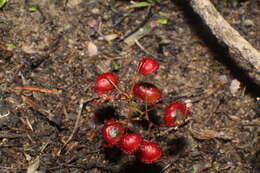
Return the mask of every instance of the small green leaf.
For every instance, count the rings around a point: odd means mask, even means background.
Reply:
[[[29,8],[28,7],[29,12],[34,12],[38,10],[37,8],[33,7]]]
[[[16,46],[14,44],[10,43],[6,43],[5,45],[7,48],[12,49],[16,48]]]
[[[0,8],[4,7],[4,6],[8,0],[0,0]]]
[[[168,23],[167,19],[157,19],[157,22],[161,24],[167,24]]]
[[[129,6],[129,8],[139,8],[148,7],[154,4],[147,2],[136,2],[138,3],[134,3],[134,4]]]
[[[112,67],[114,71],[118,71],[120,69],[120,65],[115,62],[113,62]]]

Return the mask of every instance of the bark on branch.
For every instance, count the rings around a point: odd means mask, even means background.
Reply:
[[[260,72],[260,53],[233,28],[231,26],[220,14],[209,0],[189,0],[190,4],[194,11],[200,16],[207,26],[211,29],[212,33],[216,36],[219,41],[221,41],[228,46],[230,55],[232,56],[237,63],[243,67],[247,67],[249,69],[255,68],[257,70],[253,70],[259,72]]]

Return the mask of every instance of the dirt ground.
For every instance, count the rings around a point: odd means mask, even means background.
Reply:
[[[66,0],[9,0],[0,12],[0,173],[7,173],[65,173],[69,172],[78,173],[84,172],[97,173],[113,172],[128,173],[132,172],[167,173],[256,173],[260,171],[260,105],[256,98],[260,96],[259,85],[233,62],[222,45],[218,43],[194,13],[185,1],[162,0],[150,8],[129,10],[130,1],[120,0],[68,0],[66,5]],[[91,88],[97,75],[103,72],[114,71],[120,80],[120,88],[130,88],[129,83],[139,61],[144,56],[151,56],[161,63],[157,73],[144,79],[155,84],[163,93],[163,97],[154,116],[161,121],[163,107],[174,101],[190,103],[190,115],[186,123],[174,131],[162,126],[159,134],[156,128],[152,128],[152,135],[149,139],[159,144],[163,151],[162,158],[156,164],[141,164],[135,157],[122,154],[118,148],[107,148],[103,146],[101,130],[103,120],[114,115],[123,120],[126,113],[125,104],[117,101],[109,101],[100,105],[84,104],[80,118],[79,129],[73,133],[77,116],[80,109],[80,100],[86,100],[97,97]],[[214,4],[228,22],[259,51],[260,49],[260,2],[256,0],[213,0]],[[125,36],[130,35],[147,20],[167,19],[167,24],[159,24],[144,36],[138,40],[139,46],[136,44],[129,46],[124,41]],[[147,129],[133,122],[129,128],[147,137]],[[20,87],[50,89],[44,92],[25,90]],[[66,143],[72,133],[72,139]]]

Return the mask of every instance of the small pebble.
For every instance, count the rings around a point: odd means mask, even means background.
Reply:
[[[106,41],[111,41],[119,37],[119,35],[117,34],[108,34],[110,35],[105,35],[104,38]]]
[[[6,103],[5,101],[1,100],[0,101],[0,119],[2,116],[2,118],[9,115],[10,111],[9,112],[9,107]]]
[[[94,14],[99,14],[100,12],[101,11],[97,8],[95,8],[90,11]]]
[[[96,45],[92,42],[88,42],[88,46],[87,47],[89,56],[96,56],[98,53],[98,49]]]
[[[223,83],[224,84],[228,82],[227,76],[226,75],[223,75],[219,76],[219,81]]]
[[[238,80],[234,79],[235,80],[232,80],[229,89],[230,87],[230,91],[233,96],[235,96],[237,92],[240,87],[240,82]]]
[[[247,19],[243,21],[243,25],[247,27],[250,27],[255,25],[253,21],[248,19]]]
[[[192,100],[188,99],[184,101],[187,107],[190,108],[192,107]]]

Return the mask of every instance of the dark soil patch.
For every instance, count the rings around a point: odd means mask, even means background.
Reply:
[[[241,69],[234,64],[227,53],[226,48],[220,45],[198,18],[184,2],[165,0],[150,8],[144,8],[132,11],[126,8],[130,3],[129,1],[99,0],[11,0],[0,11],[0,173],[26,172],[32,161],[39,161],[38,170],[45,173],[86,172],[96,173],[111,172],[145,172],[182,173],[186,172],[197,173],[227,172],[256,173],[260,170],[260,147],[259,134],[260,108],[256,98],[260,96],[260,87],[247,74],[248,72]],[[157,128],[152,128],[151,140],[155,141],[161,146],[164,153],[162,158],[158,163],[145,165],[141,163],[133,156],[124,155],[116,148],[104,148],[101,132],[102,122],[108,118],[125,119],[126,113],[125,104],[118,101],[109,101],[101,105],[95,106],[88,104],[84,105],[80,121],[80,126],[71,141],[63,147],[73,130],[78,112],[81,99],[89,99],[97,97],[91,88],[97,75],[105,71],[114,71],[120,80],[120,85],[130,89],[129,83],[138,63],[142,56],[151,56],[160,62],[160,68],[156,74],[145,79],[146,82],[151,82],[163,90],[163,99],[158,105],[159,109],[151,113],[151,120],[159,125],[163,109],[168,104],[174,101],[188,102],[195,99],[190,108],[191,113],[188,121],[177,130],[168,131],[164,126],[161,130],[164,135],[158,136]],[[258,0],[246,1],[213,0],[214,4],[228,22],[242,34],[256,49],[260,50],[260,5]],[[167,24],[158,26],[138,41],[145,50],[136,45],[128,46],[120,38],[134,30],[148,18],[153,19],[161,18],[169,20]],[[52,93],[33,92],[14,88],[22,86],[49,89]],[[138,123],[131,123],[130,129],[146,136],[146,126],[139,127]],[[98,54],[91,57],[88,48],[89,41],[93,43],[98,47]],[[240,87],[235,93],[231,93],[230,88],[231,82],[236,79],[241,83]],[[104,40],[109,34],[116,34],[120,37],[110,41]],[[221,87],[217,88],[219,82],[225,76],[227,80]],[[207,97],[200,97],[206,91],[215,91]],[[7,43],[12,43],[16,48],[8,48]],[[29,11],[31,7],[37,8],[35,12]]]

